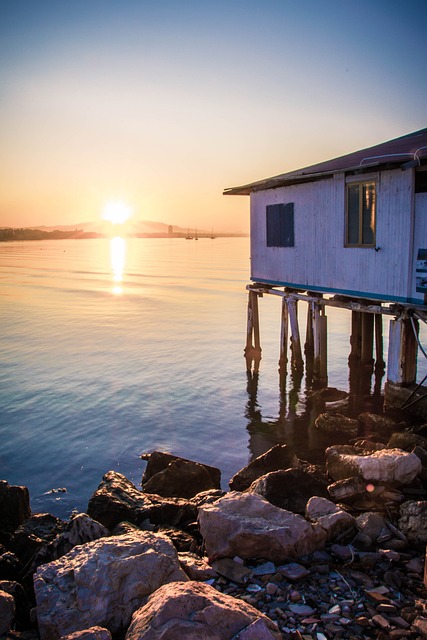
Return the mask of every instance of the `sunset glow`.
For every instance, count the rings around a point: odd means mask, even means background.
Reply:
[[[102,218],[105,220],[110,222],[115,225],[119,225],[123,224],[132,216],[132,212],[130,208],[124,203],[120,201],[113,201],[106,204],[102,213]]]
[[[0,147],[0,226],[71,225],[99,221],[106,199],[130,201],[136,219],[193,229],[241,233],[249,232],[249,205],[247,197],[224,197],[222,190],[307,166],[383,142],[425,127],[427,92],[424,45],[427,4],[421,0],[338,2],[275,0],[230,3],[223,0],[208,0],[197,5],[170,0],[164,2],[118,1],[84,2],[5,0],[0,3],[0,126],[2,143]],[[105,220],[120,226],[130,213],[124,202],[112,202],[105,208]]]

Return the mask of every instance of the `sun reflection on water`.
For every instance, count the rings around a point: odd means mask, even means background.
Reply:
[[[110,258],[113,275],[113,282],[122,284],[126,259],[126,240],[119,236],[115,236],[110,241]],[[119,296],[123,291],[121,284],[115,284],[112,289],[112,293]]]

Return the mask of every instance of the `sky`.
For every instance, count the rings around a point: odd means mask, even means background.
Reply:
[[[297,169],[404,135],[427,126],[426,0],[128,0],[0,0],[0,226],[66,225],[99,219],[107,202],[121,202],[132,210],[134,218],[214,231],[247,232],[249,228],[249,197],[222,195],[224,189]]]

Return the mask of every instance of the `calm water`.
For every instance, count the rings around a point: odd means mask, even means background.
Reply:
[[[216,238],[189,242],[182,239],[117,239],[28,242],[0,244],[0,319],[2,328],[0,386],[0,477],[29,487],[32,509],[68,517],[72,509],[86,510],[88,500],[108,469],[120,471],[138,486],[145,464],[138,455],[158,448],[220,467],[225,489],[231,476],[252,458],[278,442],[292,443],[301,457],[316,459],[326,445],[311,427],[317,410],[305,388],[305,380],[294,380],[288,375],[286,388],[280,391],[277,369],[280,314],[280,299],[266,295],[260,302],[263,357],[258,379],[248,380],[243,356],[246,328],[246,285],[249,280],[249,240]],[[329,337],[329,385],[348,390],[349,313],[328,309]],[[373,405],[374,380],[364,398]],[[50,493],[56,488],[67,488],[66,493]]]

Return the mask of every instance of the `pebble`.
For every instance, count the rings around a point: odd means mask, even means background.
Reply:
[[[350,545],[333,545],[328,550],[316,552],[295,562],[278,565],[259,559],[257,563],[247,563],[253,575],[246,584],[236,584],[222,576],[215,579],[215,586],[226,592],[251,604],[276,622],[285,640],[359,640],[363,638],[377,638],[381,640],[418,640],[427,638],[427,588],[423,583],[424,556],[418,552],[399,553],[399,560],[393,555],[370,551],[361,551]]]

